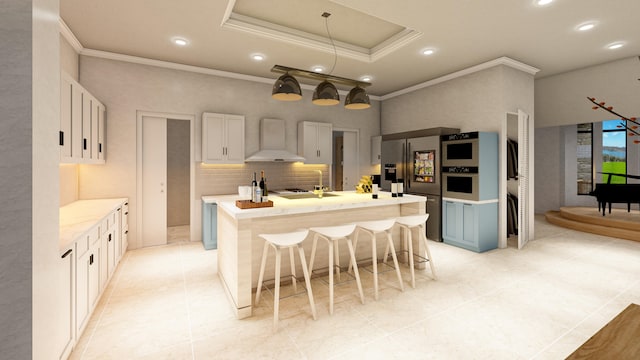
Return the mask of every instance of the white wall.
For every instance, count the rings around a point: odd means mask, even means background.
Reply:
[[[64,37],[65,36],[59,35],[60,40],[60,62],[61,70],[70,75],[74,80],[79,82],[79,55],[75,50]]]
[[[638,96],[640,88],[640,57],[632,57],[535,80],[536,127],[543,127],[602,121],[608,119],[612,119],[611,115],[602,110],[591,110],[592,105],[586,97],[594,97],[601,101],[605,101],[620,113],[629,117],[640,114],[640,102]]]
[[[500,65],[457,78],[390,99],[383,101],[381,119],[382,134],[387,134],[436,127],[460,128],[461,132],[478,131],[486,131],[499,132],[506,112],[515,112],[520,108],[533,116],[533,76],[504,65]]]
[[[2,120],[0,124],[0,187],[2,191],[3,205],[0,209],[0,229],[2,236],[0,243],[0,308],[0,318],[4,328],[0,335],[0,348],[4,357],[16,359],[31,359],[32,325],[32,242],[32,159],[31,155],[32,133],[32,51],[31,47],[32,27],[32,5],[30,1],[10,0],[3,2],[0,18],[3,30],[0,34],[0,67],[9,71],[0,71],[0,112]]]
[[[264,117],[284,119],[286,123],[287,150],[297,152],[297,123],[302,120],[334,123],[334,127],[360,129],[360,169],[362,174],[371,174],[369,137],[379,134],[380,104],[374,100],[370,109],[359,111],[346,110],[342,106],[320,107],[311,104],[311,91],[304,91],[303,98],[300,102],[281,102],[273,100],[270,95],[272,85],[195,73],[91,57],[80,56],[80,74],[81,84],[107,106],[107,144],[106,165],[80,165],[79,197],[83,199],[120,196],[130,197],[131,248],[140,246],[135,236],[137,211],[136,204],[136,111],[148,111],[196,115],[196,153],[200,152],[200,138],[201,116],[203,112],[213,112],[244,115],[246,120],[245,151],[248,156],[259,149],[259,120]],[[251,164],[228,167],[221,166],[213,167],[196,164],[196,192],[194,201],[198,202],[203,194],[235,193],[238,185],[245,185],[250,173],[260,169],[262,165]],[[280,169],[287,173],[292,165],[282,164],[266,164],[272,174],[267,173],[273,190],[277,176],[271,176]],[[231,181],[218,181],[226,174],[235,174]],[[314,172],[309,170],[309,177]]]
[[[640,61],[636,56],[536,80],[535,84],[536,134],[535,138],[536,154],[536,211],[541,213],[550,210],[557,210],[562,206],[597,206],[595,198],[588,196],[578,196],[576,187],[577,169],[575,155],[576,147],[575,124],[591,122],[598,123],[604,120],[614,119],[612,114],[602,110],[592,110],[592,105],[586,97],[595,97],[600,100],[605,101],[622,114],[629,117],[640,115],[640,103],[637,98],[640,91]],[[640,174],[640,145],[628,141],[628,174]],[[594,149],[594,153],[598,153],[598,149]]]
[[[0,209],[0,230],[2,237],[0,248],[0,316],[3,327],[0,337],[1,357],[9,359],[57,359],[59,355],[56,342],[57,330],[61,320],[57,309],[61,304],[55,270],[60,261],[58,243],[59,224],[58,215],[58,154],[57,135],[59,128],[59,101],[60,75],[58,25],[58,0],[9,0],[3,1],[0,21],[2,25],[0,55],[0,108],[2,121],[0,121],[0,185],[3,195],[3,205]]]

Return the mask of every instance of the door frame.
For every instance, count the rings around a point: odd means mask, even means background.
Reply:
[[[356,142],[355,146],[356,150],[356,168],[358,169],[358,173],[360,173],[360,130],[358,129],[351,128],[347,128],[333,127],[332,130],[332,135],[334,131],[335,132],[350,132],[355,133],[356,138]],[[333,175],[332,173],[330,179],[331,183],[331,187],[333,187]]]
[[[136,218],[136,248],[142,247],[142,222],[143,218],[142,213],[144,211],[142,199],[142,154],[143,150],[142,135],[143,128],[142,126],[144,117],[156,117],[168,119],[189,121],[190,127],[190,190],[189,194],[190,198],[190,241],[195,241],[197,232],[194,228],[196,212],[194,199],[195,197],[195,115],[160,112],[145,111],[137,110],[136,113],[136,203],[138,211]]]
[[[518,112],[506,112],[502,121],[499,142],[499,207],[498,230],[499,248],[507,248],[507,225],[506,221],[507,211],[507,202],[506,198],[507,194],[507,130],[509,118],[514,117],[518,119],[518,144],[524,141],[520,138],[525,132],[529,136],[526,143],[528,150],[528,158],[525,162],[521,162],[521,154],[519,154],[518,165],[518,172],[522,172],[522,167],[526,167],[528,174],[525,194],[526,199],[518,199],[519,209],[523,206],[525,218],[522,219],[525,224],[518,223],[519,249],[527,242],[534,239],[535,232],[534,229],[534,181],[534,126],[533,117],[518,108]],[[521,234],[521,230],[525,230],[526,234]],[[523,132],[525,125],[527,131]],[[523,214],[518,210],[519,216]]]

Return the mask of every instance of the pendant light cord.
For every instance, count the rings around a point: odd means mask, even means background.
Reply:
[[[337,52],[335,44],[333,39],[330,33],[328,23],[328,19],[331,14],[327,12],[325,12],[321,15],[325,18],[325,25],[327,33],[332,45],[334,53],[334,61],[332,66],[331,69],[328,74],[331,75],[333,72],[335,68],[337,61]]]

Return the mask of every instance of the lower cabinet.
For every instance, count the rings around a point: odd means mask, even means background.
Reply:
[[[114,210],[110,212],[82,235],[76,238],[70,248],[74,250],[63,256],[61,264],[60,276],[65,276],[60,294],[65,296],[64,304],[59,311],[62,320],[60,323],[62,328],[56,336],[60,339],[61,348],[60,359],[66,359],[81,336],[105,288],[113,273],[122,254],[126,251],[127,233],[126,216],[123,223],[123,208],[129,209],[124,201]]]
[[[58,309],[57,314],[61,318],[59,330],[52,333],[53,336],[56,336],[56,344],[59,344],[60,354],[59,358],[67,358],[73,347],[75,330],[74,317],[75,269],[76,261],[74,251],[75,245],[73,245],[65,251],[61,257],[57,273],[60,277],[58,283],[59,288],[56,294],[61,301]]]
[[[442,213],[443,219],[443,242],[452,245],[478,252],[482,252],[493,249],[498,248],[498,202],[468,202],[459,200],[445,199],[443,202],[443,209]]]
[[[202,239],[205,250],[217,249],[217,203],[207,203],[203,202],[202,207]]]
[[[77,254],[76,281],[76,334],[80,335],[84,329],[90,317],[91,312],[97,303],[99,292],[100,294],[100,244],[99,229],[97,225],[83,238],[76,243],[78,250]]]

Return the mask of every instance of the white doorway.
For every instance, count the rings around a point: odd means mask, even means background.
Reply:
[[[333,145],[334,150],[333,159],[332,183],[335,190],[346,191],[350,191],[354,190],[360,178],[359,169],[359,130],[355,129],[347,129],[333,128]]]
[[[180,222],[195,225],[194,217],[196,213],[194,209],[195,177],[194,138],[195,116],[188,115],[145,112],[138,111],[137,118],[137,200],[139,212],[137,218],[137,242],[140,247],[154,246],[167,244],[168,237],[167,226]],[[169,156],[167,151],[175,152],[180,146],[171,145],[175,138],[176,129],[183,129],[182,134],[189,138],[180,140],[188,149],[188,164],[180,169],[188,174],[177,174],[172,158],[176,156]],[[176,203],[176,196],[171,196],[177,192],[183,193],[188,191],[188,199],[182,198],[181,202],[186,204]],[[182,178],[188,188],[176,191],[176,178]],[[197,230],[192,226],[188,227],[186,239],[192,241]],[[177,214],[167,209],[182,208],[181,212],[187,214]]]

